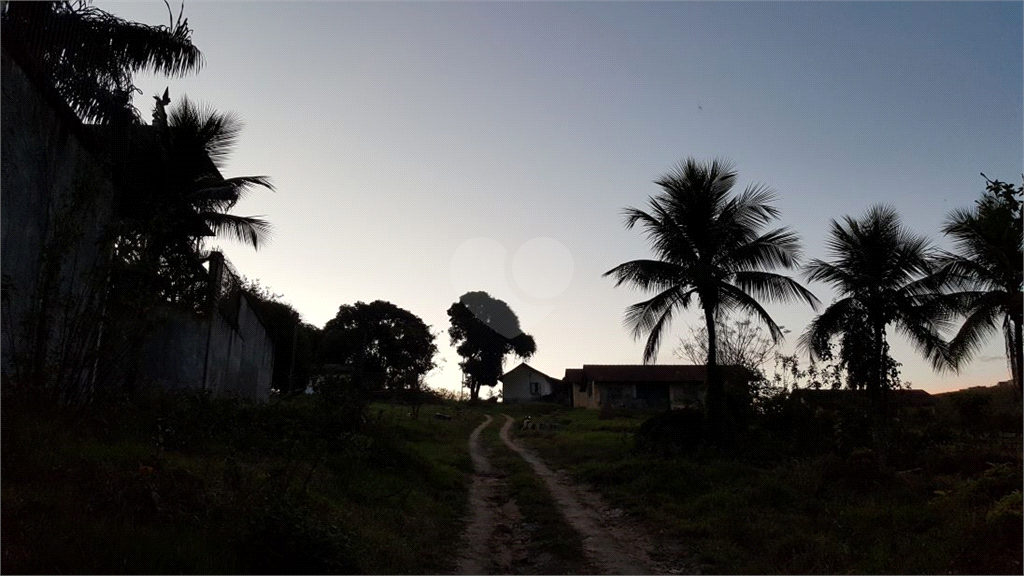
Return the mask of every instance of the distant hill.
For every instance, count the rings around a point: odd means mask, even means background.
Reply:
[[[987,394],[996,397],[1001,397],[1007,395],[1013,397],[1015,393],[1014,388],[1014,384],[1012,380],[1006,380],[991,386],[975,386],[963,389],[934,394],[934,396],[941,397],[952,397],[966,393],[977,394]]]

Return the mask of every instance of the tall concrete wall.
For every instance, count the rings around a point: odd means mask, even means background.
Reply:
[[[60,385],[75,387],[74,380],[89,379],[86,358],[96,340],[102,304],[104,274],[111,255],[103,237],[113,213],[114,188],[89,151],[80,123],[73,113],[39,77],[38,71],[20,64],[5,47],[0,62],[2,67],[0,117],[2,129],[0,161],[0,267],[3,275],[2,368],[5,382],[16,369],[34,371],[36,379],[43,374]]]
[[[3,285],[0,371],[5,385],[30,371],[35,383],[63,387],[82,397],[92,393],[92,356],[98,343],[111,253],[107,229],[114,217],[115,188],[90,151],[91,138],[78,119],[32,63],[5,42],[0,60],[2,66],[0,116],[2,154],[0,158],[0,223]],[[268,399],[273,369],[273,346],[264,326],[244,297],[240,297],[229,319],[216,309],[206,319],[169,306],[156,308],[151,330],[142,343],[138,377],[172,388],[205,387],[218,394],[231,394],[255,400]]]
[[[204,316],[169,306],[159,309],[155,316],[154,328],[147,336],[143,347],[140,378],[143,383],[170,389],[205,389],[218,396],[235,396],[257,401],[267,401],[273,374],[274,350],[269,334],[244,295],[237,299],[237,326],[228,320],[219,308]]]

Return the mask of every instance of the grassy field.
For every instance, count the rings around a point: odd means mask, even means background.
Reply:
[[[568,470],[579,480],[599,489],[610,502],[631,512],[662,538],[686,542],[706,573],[1021,573],[1022,539],[1021,490],[1021,438],[990,434],[924,431],[906,432],[904,450],[888,459],[864,447],[836,453],[794,455],[763,431],[753,431],[738,450],[728,454],[700,451],[686,456],[664,457],[635,452],[632,437],[648,414],[600,414],[594,410],[521,407],[514,410],[554,425],[554,429],[519,431],[517,436],[551,463]],[[931,424],[959,425],[955,420]]]
[[[257,406],[196,396],[174,395],[77,411],[39,408],[4,400],[0,417],[2,560],[5,573],[444,573],[456,569],[453,548],[465,525],[471,464],[465,441],[487,412],[497,419],[482,435],[493,465],[506,476],[499,499],[514,500],[527,530],[531,565],[553,573],[587,572],[578,535],[565,523],[539,478],[497,438],[503,413],[547,424],[542,430],[515,430],[518,437],[556,468],[563,468],[644,523],[655,538],[684,543],[706,573],[1022,573],[1021,420],[1019,406],[977,390],[946,397],[928,418],[905,419],[879,450],[847,442],[859,432],[846,421],[794,420],[754,425],[730,453],[698,449],[683,455],[661,456],[635,450],[635,436],[650,413],[611,413],[546,406],[425,406],[416,420],[401,406],[372,405],[361,424],[306,397]]]
[[[424,408],[418,421],[410,418],[406,407],[371,405],[367,423],[355,429],[327,415],[306,398],[253,406],[225,400],[179,396],[94,410],[87,416],[67,410],[34,409],[4,401],[2,420],[2,560],[5,573],[433,573],[454,569],[450,543],[460,538],[467,501],[467,482],[471,466],[465,438],[483,416],[453,406]],[[452,416],[450,421],[431,417],[439,409]]]

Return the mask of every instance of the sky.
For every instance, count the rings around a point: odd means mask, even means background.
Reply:
[[[822,245],[831,219],[862,215],[875,203],[895,206],[908,228],[947,248],[939,228],[951,209],[971,206],[984,190],[983,176],[1018,183],[1024,168],[1024,5],[1018,2],[795,2],[191,2],[183,9],[207,62],[198,74],[172,79],[140,74],[136,106],[148,120],[154,96],[169,86],[172,102],[183,96],[241,116],[246,127],[224,175],[270,175],[277,191],[256,191],[235,209],[239,215],[265,215],[275,227],[271,243],[257,251],[228,240],[217,241],[238,271],[283,296],[308,322],[321,327],[345,304],[383,299],[417,314],[438,333],[440,367],[427,380],[431,386],[459,389],[459,358],[448,341],[446,309],[467,291],[483,290],[509,304],[539,348],[529,364],[556,378],[583,364],[641,364],[644,343],[622,326],[624,308],[649,297],[601,275],[622,262],[652,256],[641,232],[623,228],[622,209],[643,206],[660,190],[653,182],[684,158],[728,158],[738,168],[738,189],[760,182],[776,190],[780,222],[801,234],[805,258],[829,258]],[[889,340],[905,381],[934,393],[1009,379],[1002,337],[994,333],[987,347],[959,374],[938,374],[891,328]],[[791,332],[780,349],[790,353],[815,312],[804,304],[765,304],[770,314]],[[160,25],[169,21],[164,3],[96,1],[96,6],[131,20]],[[696,308],[676,316],[656,361],[687,364],[672,351],[702,318]],[[827,285],[807,283],[825,305],[836,297]]]

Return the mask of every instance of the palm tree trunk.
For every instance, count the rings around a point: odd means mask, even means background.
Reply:
[[[874,334],[875,376],[874,380],[873,401],[876,414],[881,423],[885,421],[886,413],[886,406],[887,390],[885,362],[886,358],[885,339],[885,325],[877,321],[873,329]]]
[[[1010,356],[1012,378],[1016,386],[1017,390],[1018,400],[1020,400],[1024,394],[1024,388],[1022,388],[1022,380],[1024,380],[1024,350],[1022,350],[1022,317],[1018,317],[1011,319],[1014,325],[1013,332],[1013,342],[1009,342],[1008,352]]]
[[[716,328],[713,310],[709,306],[704,308],[706,326],[708,335],[707,380],[707,386],[705,406],[706,412],[707,428],[710,433],[711,441],[720,446],[726,443],[725,432],[726,432],[724,392],[717,365],[717,353]]]

